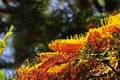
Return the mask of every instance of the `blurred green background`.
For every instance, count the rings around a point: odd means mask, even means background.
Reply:
[[[25,60],[26,59],[30,57],[34,57],[37,53],[50,51],[47,44],[53,40],[60,38],[65,38],[68,36],[76,34],[80,34],[86,32],[91,28],[97,28],[103,18],[110,15],[114,15],[120,12],[120,0],[0,0],[0,37],[3,37],[8,29],[12,23],[15,27],[13,31],[14,33],[12,37],[8,42],[8,46],[1,57],[0,58],[0,67],[6,74],[9,69],[13,71],[14,74],[15,70],[15,68],[19,67]]]

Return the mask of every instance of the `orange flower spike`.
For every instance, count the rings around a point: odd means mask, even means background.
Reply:
[[[112,26],[110,25],[115,25],[119,26],[120,29],[120,13],[113,16],[114,15],[112,15],[108,17],[104,18],[104,19],[105,20],[101,21],[101,25],[103,26],[107,25]]]
[[[45,63],[44,61],[43,64],[40,66],[37,67],[40,69],[40,74],[46,73],[45,72],[48,68],[49,70],[49,68],[57,63],[65,63],[70,62],[76,60],[78,53],[73,53],[75,54],[70,53],[56,52],[52,53],[54,54],[55,53],[59,53],[56,55],[52,55],[54,56],[48,57],[49,58],[45,57],[42,58],[45,59],[43,58],[47,58],[47,61],[46,59]]]
[[[72,39],[57,39],[59,40],[51,41],[53,42],[48,45],[50,49],[55,50],[53,51],[67,52],[79,52],[81,48],[82,49],[84,46],[84,44],[86,40],[85,41],[86,38],[82,36],[76,35],[72,37],[70,38]]]
[[[108,32],[112,32],[119,33],[120,31],[120,14],[117,14],[113,16],[110,16],[106,18],[102,21],[101,22],[102,27],[100,28],[104,31],[101,32],[105,33]]]

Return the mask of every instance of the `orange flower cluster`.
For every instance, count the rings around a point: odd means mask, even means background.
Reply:
[[[93,48],[95,50],[101,49],[105,49],[105,47],[114,44],[114,40],[113,39],[112,34],[116,34],[120,33],[120,14],[116,14],[118,15],[107,17],[109,18],[105,18],[104,21],[101,22],[102,26],[102,27],[95,29],[97,28],[91,29],[90,29],[86,36],[78,36],[80,35],[76,36],[76,35],[72,37],[70,38],[72,39],[63,39],[52,41],[53,42],[49,44],[50,49],[54,50],[54,51],[69,52],[79,52],[83,47],[84,49],[84,46],[87,42],[88,47]],[[103,24],[104,22],[105,24],[105,25]]]
[[[76,35],[73,37],[70,38],[72,39],[66,39],[56,40],[49,44],[50,49],[55,50],[53,51],[67,52],[79,52],[81,48],[82,49],[84,46],[84,44],[86,40],[85,39],[87,38],[83,37],[78,36],[80,35]]]
[[[88,49],[96,51],[106,50],[104,49],[109,48],[109,50],[110,50],[114,49],[112,47],[115,43],[114,39],[112,35],[112,31],[108,31],[107,29],[103,28],[97,29],[90,30],[90,31],[87,35],[87,43]],[[119,27],[116,31],[117,33],[118,29],[120,31]],[[104,30],[106,30],[106,32],[104,31],[104,32],[102,31]],[[103,30],[100,30],[101,29],[102,29],[104,29]],[[114,28],[113,31],[114,33]]]
[[[47,53],[42,53],[37,56],[39,56],[38,59],[39,59],[41,63],[32,67],[27,67],[19,68],[17,71],[18,77],[19,75],[18,80],[23,80],[27,79],[28,80],[30,78],[32,80],[42,80],[40,79],[45,80],[47,80],[49,78],[48,75],[49,74],[53,73],[56,74],[54,73],[59,74],[57,73],[63,71],[61,70],[68,66],[68,63],[72,61],[75,61],[78,54],[79,53],[73,53],[75,54],[71,53],[69,53],[63,52],[65,53],[61,52],[45,52]],[[21,75],[25,74],[24,75],[24,76]],[[32,75],[37,75],[35,76]],[[57,65],[57,69],[56,67]]]
[[[50,72],[49,77],[48,79],[53,80],[64,80],[62,79],[66,80],[70,80],[68,79],[73,80],[83,80],[83,79],[87,80],[88,78],[88,76],[85,76],[89,74],[90,70],[94,68],[97,64],[98,61],[96,60],[87,60],[83,62],[82,61],[81,65],[70,65],[70,64],[63,68],[62,67],[62,71],[56,74],[55,72],[55,68],[53,71],[54,73],[51,74]]]
[[[88,74],[94,66],[96,66],[98,62],[97,58],[94,60],[84,60],[80,63],[81,64],[77,63],[78,57],[83,49],[85,48],[89,50],[90,52],[91,50],[98,51],[102,51],[106,50],[107,47],[109,49],[107,50],[112,50],[116,49],[113,47],[116,43],[113,34],[117,34],[120,33],[120,14],[117,14],[117,15],[106,18],[105,17],[104,23],[106,24],[101,26],[103,27],[92,29],[90,29],[89,32],[87,32],[86,36],[76,35],[72,37],[69,39],[60,39],[53,41],[49,44],[48,43],[49,48],[57,52],[52,52],[40,53],[38,56],[39,63],[30,67],[31,66],[23,67],[17,69],[17,80],[70,80],[68,79],[75,80],[79,80],[88,79]],[[71,63],[75,63],[76,61],[76,65]]]
[[[38,64],[32,67],[22,67],[18,69],[17,70],[17,80],[60,80],[64,79],[66,80],[70,78],[72,80],[77,80],[75,79],[82,80],[85,78],[87,78],[86,76],[90,70],[94,68],[97,64],[97,60],[87,60],[81,63],[81,65],[71,65],[69,61],[71,61],[71,59],[65,62],[64,59],[57,60],[53,60],[53,59],[51,60],[46,62],[46,61],[41,64]],[[91,66],[93,67],[90,67]],[[82,72],[83,71],[85,72]]]

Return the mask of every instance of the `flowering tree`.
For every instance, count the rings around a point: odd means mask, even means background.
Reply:
[[[106,80],[115,79],[120,79],[119,73],[120,73],[118,69],[120,69],[120,63],[119,58],[120,60],[120,53],[119,55],[120,49],[120,15],[119,13],[115,15],[111,15],[103,20],[102,22],[101,20],[101,26],[97,27],[99,28],[90,29],[85,35],[81,34],[77,34],[69,39],[61,39],[55,40],[48,44],[49,48],[53,50],[53,52],[47,52],[41,53],[36,56],[37,62],[34,64],[27,62],[28,63],[26,66],[24,65],[21,67],[17,69],[16,76],[17,80],[77,80],[100,79]]]

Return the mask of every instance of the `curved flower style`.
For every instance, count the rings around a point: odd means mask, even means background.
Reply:
[[[82,49],[84,46],[84,44],[86,40],[85,39],[87,38],[83,37],[78,38],[80,37],[79,36],[75,36],[70,39],[61,39],[53,41],[51,41],[53,42],[48,45],[50,49],[54,50],[55,51],[68,52],[79,52],[81,48]]]
[[[104,19],[101,23],[102,27],[101,28],[103,34],[107,33],[105,32],[115,33],[119,33],[120,31],[120,14],[116,14],[115,16],[110,16]]]
[[[104,18],[104,19],[101,23],[103,27],[107,25],[108,26],[118,26],[120,29],[120,13],[118,14],[117,14],[113,16],[112,15],[106,18]]]

